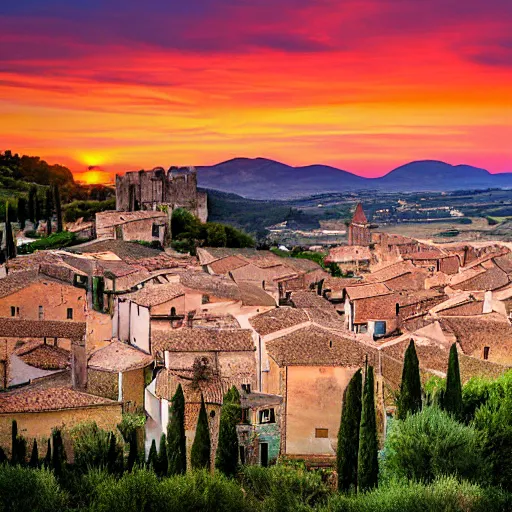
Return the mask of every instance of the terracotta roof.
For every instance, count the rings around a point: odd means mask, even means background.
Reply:
[[[167,222],[167,214],[159,211],[133,211],[129,212],[111,211],[96,212],[96,226],[97,230],[103,229],[114,226],[141,220],[154,219],[163,224]]]
[[[289,258],[282,258],[280,262],[286,266],[296,271],[309,273],[315,271],[322,270],[322,268],[319,264],[314,261],[304,258],[297,258],[291,257]]]
[[[240,396],[241,404],[242,408],[261,408],[273,405],[279,405],[283,402],[283,397],[279,395],[269,394],[251,391],[250,393],[241,392]]]
[[[401,306],[405,306],[414,304],[436,298],[442,299],[447,297],[444,293],[437,290],[419,290],[417,291],[406,291],[399,293],[395,295],[396,301]]]
[[[36,346],[28,347],[28,350],[19,350],[15,351],[22,361],[29,365],[40,369],[49,370],[66,369],[70,364],[70,352],[60,347],[56,347],[52,345],[42,344],[40,343]]]
[[[225,257],[217,260],[208,265],[215,274],[226,274],[230,271],[243,266],[248,265],[246,260],[234,255]]]
[[[270,281],[287,276],[292,276],[297,275],[296,271],[284,265],[277,265],[270,267],[261,268],[252,263],[246,265],[230,271],[230,275],[236,282],[243,281],[258,281],[256,282]]]
[[[508,274],[512,274],[512,253],[508,253],[508,254],[494,258],[494,260],[493,260],[499,268],[500,268]]]
[[[95,268],[96,266],[95,273],[97,274],[115,277],[124,277],[135,273],[140,272],[140,268],[130,265],[122,261],[96,261]],[[144,268],[143,272],[146,272]]]
[[[178,297],[185,294],[184,287],[178,283],[168,283],[158,285],[148,284],[139,290],[122,296],[123,299],[127,299],[143,307],[150,307],[165,303]]]
[[[154,361],[153,356],[146,354],[139,350],[125,343],[116,340],[111,342],[110,344],[93,352],[88,361],[88,367],[95,369],[116,372],[124,372],[141,368],[148,366]]]
[[[221,248],[203,247],[197,249],[197,255],[201,265],[206,265],[216,260],[229,256],[235,256],[252,259],[252,258],[277,257],[271,251],[265,250],[261,251],[253,248]]]
[[[365,214],[361,203],[358,203],[355,210],[352,220],[352,223],[364,224],[369,223]]]
[[[413,272],[418,272],[419,270],[409,261],[400,261],[380,269],[367,275],[365,275],[364,280],[365,283],[373,283],[384,282],[397,277]]]
[[[429,250],[424,250],[417,252],[415,252],[404,254],[402,256],[404,260],[434,260],[450,257],[439,250],[435,249],[431,249]]]
[[[0,297],[5,297],[21,290],[38,280],[38,270],[27,270],[25,271],[20,271],[10,274],[5,277],[0,279]]]
[[[204,272],[197,272],[187,271],[180,274],[180,282],[185,287],[212,295],[219,298],[224,298],[237,301],[241,299],[240,291],[237,285],[230,279],[224,276],[210,275]]]
[[[152,351],[191,352],[224,351],[228,352],[251,351],[255,350],[254,343],[252,337],[252,331],[248,329],[232,329],[188,328],[183,327],[179,329],[153,330],[151,334],[151,343]]]
[[[329,276],[324,280],[323,289],[334,291],[341,291],[349,287],[361,284],[363,283],[361,278],[341,278]]]
[[[62,321],[34,320],[22,320],[7,318],[0,318],[0,337],[36,338],[51,337],[71,339],[80,339],[85,336],[86,330],[86,322]]]
[[[364,298],[375,297],[390,294],[391,292],[384,284],[378,283],[376,284],[361,285],[351,286],[346,288],[346,292],[350,300],[354,300]]]
[[[308,316],[303,310],[299,309],[282,307],[284,308],[277,308],[262,314],[253,317],[249,319],[250,323],[257,332],[262,336],[263,336],[307,322],[308,322]]]
[[[391,295],[384,295],[367,297],[363,297],[354,301],[354,317],[353,321],[356,323],[366,323],[370,320],[391,320],[396,318],[396,304],[398,301],[398,294],[393,294]]]
[[[290,334],[266,342],[266,348],[269,355],[279,366],[297,365],[302,366],[308,365],[327,366],[360,366],[364,363],[366,348],[352,339],[345,338],[315,326],[309,326],[297,330]]]
[[[8,260],[6,264],[9,274],[12,274],[16,272],[31,270],[37,270],[42,263],[51,263],[59,260],[59,256],[53,251],[46,251],[37,251],[28,255],[20,255],[15,258]]]
[[[485,271],[467,280],[451,286],[456,289],[467,290],[494,290],[503,287],[509,283],[508,275],[504,271],[497,267]]]
[[[72,389],[64,388],[33,389],[27,388],[22,391],[8,393],[4,393],[0,402],[0,414],[11,414],[19,412],[23,412],[27,413],[34,412],[53,411],[78,408],[101,405],[116,405],[117,402],[101,397],[81,392]]]
[[[261,288],[257,286],[247,282],[241,282],[237,284],[240,291],[243,306],[276,306],[276,300]]]
[[[97,239],[92,241],[77,245],[66,249],[67,252],[82,254],[94,254],[111,252],[122,260],[126,261],[128,258],[134,260],[139,260],[147,258],[152,258],[159,255],[164,254],[161,250],[150,248],[137,243],[120,240],[108,239]]]
[[[310,320],[315,323],[322,327],[339,330],[345,330],[344,321],[334,308],[330,309],[326,308],[311,308],[309,309],[304,309]]]
[[[317,294],[313,291],[296,291],[291,293],[291,299],[296,308],[321,308],[334,309],[334,306],[327,300]]]
[[[359,246],[354,246],[341,246],[330,249],[328,255],[325,259],[326,264],[331,262],[338,263],[352,262],[363,261],[370,261],[372,257],[369,247]]]

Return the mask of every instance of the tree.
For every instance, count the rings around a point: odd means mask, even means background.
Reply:
[[[215,467],[227,476],[235,476],[238,468],[239,450],[237,426],[240,422],[242,417],[242,413],[240,401],[240,394],[234,385],[224,396],[220,419],[218,447],[216,454]]]
[[[22,196],[18,200],[18,206],[17,210],[18,220],[21,229],[24,229],[25,227],[26,222],[27,218],[27,202],[26,198]]]
[[[34,205],[35,216],[36,222],[38,222],[43,218],[42,211],[42,206],[40,198],[36,195]]]
[[[53,446],[52,453],[52,467],[54,471],[57,476],[61,475],[62,473],[63,466],[66,460],[66,456],[62,440],[62,435],[60,429],[54,429],[52,433],[52,442]]]
[[[127,463],[128,471],[131,472],[136,464],[138,457],[137,437],[137,433],[134,428],[129,434],[129,451]]]
[[[48,188],[45,193],[45,214],[47,226],[47,235],[49,236],[52,232],[52,224],[51,222],[53,214],[52,205],[52,194],[50,189]]]
[[[461,385],[459,364],[456,344],[454,342],[450,349],[446,385],[446,389],[443,400],[443,408],[457,419],[461,417],[463,408],[462,395],[462,389]]]
[[[109,441],[109,446],[107,458],[107,469],[110,474],[115,473],[117,465],[118,455],[117,442],[115,434],[112,432],[110,432]]]
[[[210,456],[211,448],[210,437],[207,413],[203,396],[201,393],[201,402],[194,440],[191,451],[191,464],[193,469],[210,469]]]
[[[422,394],[419,367],[419,363],[414,342],[411,338],[408,348],[405,353],[399,397],[397,403],[397,419],[403,420],[410,414],[414,414],[420,411],[422,407]]]
[[[227,237],[225,229],[223,225],[218,223],[209,222],[205,224],[206,234],[206,245],[209,247],[226,247],[227,243]]]
[[[62,213],[60,195],[59,189],[57,184],[55,182],[53,185],[53,198],[56,216],[57,216],[57,232],[62,232],[63,230]]]
[[[6,259],[16,258],[16,248],[13,235],[9,210],[9,203],[6,203],[5,222],[6,246]]]
[[[157,461],[156,471],[159,476],[167,476],[168,470],[168,463],[167,444],[166,435],[162,433],[160,440],[159,450],[158,454]]]
[[[37,441],[38,440],[34,439],[32,449],[29,465],[30,467],[35,468],[39,467],[39,458]]]
[[[374,371],[372,366],[368,366],[366,373],[362,403],[358,459],[358,490],[363,491],[369,490],[377,486],[378,482],[378,447],[374,393]]]
[[[352,488],[357,489],[358,456],[362,401],[362,372],[359,368],[352,377],[344,393],[340,426],[338,434],[337,455],[338,490],[343,491],[348,491]]]
[[[37,198],[37,187],[33,186],[29,189],[28,202],[28,216],[29,220],[34,224],[36,220],[35,215],[35,206]]]
[[[150,469],[154,470],[156,473],[157,463],[158,465],[157,458],[157,452],[155,439],[153,439],[151,445],[147,461],[147,468]]]
[[[11,465],[15,465],[20,463],[18,452],[18,434],[17,421],[12,419],[11,428]]]
[[[186,471],[186,447],[185,424],[185,399],[181,385],[180,383],[171,401],[170,414],[170,419],[167,430],[168,475],[173,475],[184,474]]]
[[[47,444],[47,451],[43,462],[44,466],[48,469],[51,467],[52,461],[52,456],[51,441],[52,440],[48,439]]]

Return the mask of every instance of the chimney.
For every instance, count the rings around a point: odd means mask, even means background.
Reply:
[[[85,343],[85,337],[80,339],[75,339],[71,340],[71,369],[72,385],[73,389],[82,390],[86,389],[87,379],[87,359]]]

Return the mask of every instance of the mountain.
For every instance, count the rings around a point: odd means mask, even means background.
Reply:
[[[253,199],[288,199],[309,196],[314,194],[344,192],[373,189],[383,191],[444,191],[468,189],[482,189],[496,187],[512,187],[512,173],[507,173],[494,175],[483,169],[466,165],[451,165],[442,161],[428,160],[411,162],[397,168],[380,178],[366,178],[330,166],[318,165],[295,167],[264,158],[237,158],[211,166],[198,166],[198,186],[236,194]]]

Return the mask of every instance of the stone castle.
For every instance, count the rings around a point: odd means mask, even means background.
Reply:
[[[168,205],[169,215],[175,208],[185,208],[199,218],[202,222],[206,222],[208,214],[207,207],[207,193],[197,191],[197,178],[196,169],[192,167],[170,167],[168,171],[160,166],[149,171],[139,171],[127,172],[124,176],[116,175],[116,210],[121,211],[154,210],[160,205]]]

